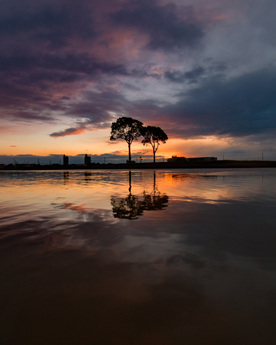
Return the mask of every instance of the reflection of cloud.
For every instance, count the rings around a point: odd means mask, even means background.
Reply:
[[[218,176],[214,175],[192,174],[186,173],[188,174],[182,173],[177,173],[179,174],[172,173],[171,177],[176,180],[191,180],[208,179],[217,179]]]
[[[254,344],[254,338],[261,339],[263,344],[272,344],[274,301],[275,231],[275,171],[238,171],[232,172],[216,172],[217,178],[187,178],[187,174],[172,178],[172,172],[160,171],[156,173],[159,188],[169,194],[170,206],[163,212],[147,212],[147,217],[142,217],[131,223],[114,217],[110,208],[111,184],[113,192],[120,196],[127,194],[131,205],[140,202],[139,206],[147,209],[167,207],[158,199],[167,196],[158,192],[154,182],[153,193],[143,193],[144,189],[152,187],[152,171],[137,171],[132,174],[133,189],[141,191],[136,196],[125,193],[129,175],[126,171],[108,171],[70,172],[70,180],[66,189],[62,183],[63,172],[11,172],[12,180],[5,171],[2,182],[8,192],[3,195],[0,215],[1,271],[3,276],[12,278],[3,280],[1,291],[12,299],[16,295],[16,301],[10,314],[10,303],[2,303],[3,324],[11,325],[16,314],[20,320],[20,326],[15,335],[11,334],[9,339],[19,339],[13,343],[21,344],[28,329],[34,342],[45,333],[51,344],[57,344],[62,338],[67,343],[79,343],[79,339],[98,339],[101,344],[113,344],[115,335],[122,345],[133,344],[202,344],[202,339],[209,339],[214,344],[224,344],[226,337],[230,344]],[[217,188],[229,191],[228,204],[207,204],[196,200],[189,202],[174,195],[191,196],[203,195]],[[108,210],[101,209],[99,203],[104,199],[107,204]],[[244,200],[238,199],[233,191],[237,187]],[[86,177],[91,178],[90,187],[83,182]],[[36,288],[30,290],[30,281],[36,282]],[[45,316],[48,324],[56,328],[45,327]],[[30,297],[31,303],[26,303],[26,297]],[[108,328],[115,332],[102,332]],[[259,314],[265,322],[260,322]],[[189,182],[193,189],[189,191]]]
[[[75,205],[71,203],[64,203],[65,204],[61,205],[61,208],[72,210],[74,210],[83,212],[87,212],[87,209],[85,205]]]

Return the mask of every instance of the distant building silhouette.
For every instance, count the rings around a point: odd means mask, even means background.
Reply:
[[[84,164],[87,166],[91,164],[91,157],[89,157],[86,153],[84,159]]]
[[[201,162],[205,161],[203,162],[217,161],[217,157],[195,157],[193,158],[187,158],[187,161],[190,162]]]
[[[197,157],[189,158],[183,157],[173,156],[167,160],[170,163],[190,162],[206,162],[217,161],[217,157]]]
[[[68,166],[69,162],[69,157],[65,155],[63,155],[63,166]]]
[[[173,156],[166,161],[170,163],[173,162],[186,162],[186,158],[184,157]]]

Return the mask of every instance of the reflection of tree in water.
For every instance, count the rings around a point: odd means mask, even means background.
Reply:
[[[129,195],[125,198],[111,197],[111,202],[113,214],[115,218],[132,219],[136,219],[143,214],[143,210],[162,210],[167,206],[169,198],[166,194],[161,194],[158,190],[156,186],[156,175],[154,171],[154,175],[153,192],[149,194],[144,191],[143,195],[139,197],[139,196],[132,195],[131,190],[132,186],[131,181],[131,171],[129,171]]]
[[[133,219],[137,219],[143,212],[142,204],[141,203],[136,196],[129,194],[129,196],[125,198],[121,198],[111,197],[111,203],[114,217],[116,218]]]
[[[146,210],[161,210],[167,207],[168,199],[169,199],[167,195],[165,194],[160,195],[162,194],[153,195],[144,193],[144,199],[142,203],[143,205],[143,209]]]

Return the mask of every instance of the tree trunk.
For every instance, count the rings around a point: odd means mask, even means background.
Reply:
[[[155,153],[156,153],[154,149],[153,151],[153,158],[154,158],[153,162],[155,163]]]
[[[131,195],[132,182],[131,181],[131,171],[129,171],[129,195]]]
[[[131,163],[131,145],[132,144],[128,143],[128,148],[129,154],[128,152],[129,156],[129,163]]]

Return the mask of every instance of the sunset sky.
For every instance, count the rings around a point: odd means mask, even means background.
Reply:
[[[129,116],[141,121],[146,125],[160,126],[170,137],[166,144],[161,145],[157,153],[163,159],[174,155],[190,157],[195,156],[215,156],[219,159],[276,159],[276,0],[87,0],[1,0],[0,5],[0,163],[6,163],[14,160],[31,162],[42,158],[55,160],[64,154],[81,158],[83,154],[90,154],[95,161],[125,159],[128,145],[123,141],[109,142],[111,123],[121,116]],[[151,147],[143,146],[140,139],[131,146],[134,157],[152,155]]]

